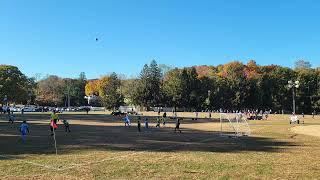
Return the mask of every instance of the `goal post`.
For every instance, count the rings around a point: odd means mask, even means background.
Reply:
[[[251,134],[251,130],[246,118],[244,114],[240,113],[220,113],[220,134],[223,135],[227,135],[244,136],[248,136]]]

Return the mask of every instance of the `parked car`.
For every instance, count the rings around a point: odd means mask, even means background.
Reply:
[[[91,107],[91,111],[105,111],[105,108],[103,107]]]
[[[114,111],[110,114],[113,116],[119,116],[124,115],[126,114],[120,111]]]
[[[63,108],[57,107],[56,109],[55,107],[55,112],[60,113],[62,113],[63,112]]]
[[[92,110],[90,106],[82,106],[78,108],[77,107],[77,111],[83,111],[83,112],[87,111],[91,111]]]
[[[263,116],[262,115],[259,115],[255,116],[251,116],[246,119],[248,120],[262,120],[263,118]]]
[[[20,112],[21,110],[21,108],[17,107],[10,107],[10,111],[13,112]]]
[[[72,111],[76,111],[76,108],[74,107],[67,107],[69,108],[65,108],[64,107],[65,111],[70,111],[68,112]]]
[[[23,111],[26,112],[36,112],[36,108],[32,107],[31,107],[25,106],[27,107],[23,107]]]

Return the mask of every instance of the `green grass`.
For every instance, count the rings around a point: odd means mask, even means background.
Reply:
[[[71,133],[67,134],[63,131],[63,127],[60,123],[57,133],[57,138],[59,155],[55,156],[52,137],[50,136],[48,114],[33,113],[17,116],[18,121],[25,119],[29,122],[31,131],[25,144],[19,140],[18,123],[13,126],[7,123],[6,117],[2,115],[0,119],[0,155],[6,155],[0,158],[0,179],[314,179],[320,176],[320,146],[318,137],[291,133],[290,128],[297,125],[289,125],[288,116],[272,115],[269,120],[259,121],[250,121],[252,136],[237,139],[231,138],[223,138],[218,135],[218,125],[217,120],[202,119],[196,122],[189,119],[182,120],[182,134],[173,132],[174,122],[170,120],[167,126],[160,129],[153,128],[148,132],[137,133],[137,127],[125,128],[119,117],[113,117],[102,114],[93,114],[89,115],[70,113],[60,115],[62,119],[68,119],[71,124]],[[306,117],[304,126],[320,124],[319,118]],[[181,113],[180,116],[191,117],[192,113]],[[149,115],[156,115],[156,113],[143,113]],[[151,126],[155,126],[153,118]],[[205,117],[205,112],[200,116]],[[216,113],[213,117],[219,117]],[[137,125],[134,120],[133,125]]]

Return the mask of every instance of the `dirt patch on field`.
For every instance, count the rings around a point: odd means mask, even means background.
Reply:
[[[291,131],[298,134],[302,134],[311,136],[320,137],[320,125],[309,125],[307,126],[296,126],[291,128]]]

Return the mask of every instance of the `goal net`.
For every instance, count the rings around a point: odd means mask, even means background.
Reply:
[[[249,136],[251,132],[249,125],[246,118],[244,114],[240,113],[220,113],[220,131],[221,135],[226,135],[245,136]]]

